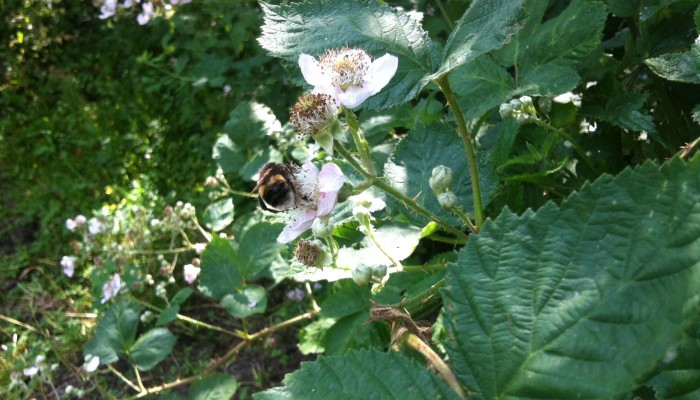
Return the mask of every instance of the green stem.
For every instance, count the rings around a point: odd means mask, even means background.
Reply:
[[[699,137],[694,140],[694,141],[683,146],[679,156],[680,158],[684,158],[688,156],[692,151],[692,150],[700,144],[700,137]]]
[[[374,165],[371,159],[371,152],[367,140],[366,140],[362,131],[359,127],[359,124],[355,115],[352,111],[346,108],[345,111],[346,121],[356,146],[359,155],[364,167],[372,176],[376,176]]]
[[[475,225],[473,224],[471,220],[471,216],[467,213],[463,211],[458,207],[454,207],[451,211],[453,211],[469,228],[472,232],[476,233],[477,229]]]
[[[454,29],[454,24],[448,14],[441,0],[436,0],[436,5],[437,5],[440,12],[447,23],[451,31],[452,30]]]
[[[457,132],[463,141],[470,171],[474,208],[476,223],[476,233],[480,230],[484,222],[484,218],[479,178],[478,171],[478,167],[475,150],[472,139],[467,128],[465,119],[460,107],[454,94],[451,89],[447,75],[443,75],[435,81],[438,85],[446,97],[447,101],[455,116],[457,124]]]
[[[549,130],[555,133],[565,140],[570,142],[576,152],[592,171],[595,171],[595,165],[591,158],[588,155],[583,147],[570,135],[566,131],[562,129],[553,127],[547,123],[536,118],[530,120],[539,126]]]
[[[356,170],[366,178],[375,186],[412,209],[419,214],[439,224],[444,229],[461,239],[466,240],[468,236],[463,232],[448,223],[421,206],[414,200],[409,198],[379,178],[373,176],[363,168],[345,148],[341,144],[336,141],[333,148],[349,162]]]

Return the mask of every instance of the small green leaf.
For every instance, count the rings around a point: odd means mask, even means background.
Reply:
[[[387,325],[376,321],[368,322],[370,316],[368,308],[364,310],[344,317],[339,319],[331,326],[323,337],[322,344],[326,354],[331,355],[338,355],[343,354],[353,349],[368,348],[383,348],[389,345],[390,337],[390,333]]]
[[[208,296],[220,299],[226,295],[234,292],[242,287],[243,283],[243,278],[238,266],[239,264],[236,254],[231,245],[227,240],[217,237],[215,237],[207,246],[202,255],[201,266],[201,270],[199,278],[199,287],[202,292]]]
[[[193,292],[192,288],[186,287],[177,292],[172,298],[171,300],[170,300],[172,304],[181,304],[188,299]]]
[[[385,353],[374,350],[352,351],[344,356],[320,357],[315,362],[303,363],[301,369],[285,376],[282,387],[255,394],[254,400],[308,399],[312,400],[341,399],[409,399],[413,400],[458,399],[457,395],[433,373],[417,362],[393,351]]]
[[[229,119],[224,126],[224,130],[234,143],[244,149],[251,149],[258,148],[263,139],[271,134],[282,130],[280,123],[270,108],[262,104],[251,102],[242,102],[229,114]]]
[[[205,224],[208,228],[216,232],[217,232],[227,227],[234,219],[234,205],[231,197],[219,200],[207,206],[204,214]]]
[[[643,107],[649,94],[643,93],[622,93],[609,98],[603,109],[594,106],[588,107],[584,107],[580,112],[595,119],[603,120],[621,128],[635,132],[646,131],[650,133],[656,133],[656,128],[653,122],[653,117],[646,112]]]
[[[164,326],[177,319],[177,315],[180,309],[179,305],[174,304],[162,311],[157,321],[156,322],[156,326]]]
[[[328,330],[335,322],[335,320],[331,318],[321,318],[316,321],[312,322],[301,329],[299,335],[299,350],[301,353],[306,355],[311,354],[319,354],[324,353],[323,341]]]
[[[267,293],[263,287],[258,285],[249,285],[238,292],[224,296],[221,301],[221,305],[233,316],[239,318],[246,318],[252,315],[263,313],[265,312],[267,304]]]
[[[692,44],[691,48],[688,52],[680,53],[665,54],[659,57],[648,59],[645,62],[656,74],[668,80],[691,83],[700,84],[700,44]]]
[[[177,339],[168,329],[162,328],[154,328],[139,337],[135,344],[131,348],[129,352],[129,358],[139,370],[145,371],[149,370],[162,361],[169,355],[173,348]]]
[[[259,42],[272,56],[284,59],[286,67],[293,70],[301,77],[297,63],[300,53],[308,54],[315,57],[324,54],[326,50],[347,47],[364,49],[377,58],[388,53],[399,57],[398,70],[387,86],[379,93],[369,98],[362,106],[370,109],[394,107],[413,99],[428,82],[427,75],[437,69],[439,55],[435,46],[417,21],[402,11],[394,9],[383,3],[357,0],[334,2],[316,0],[277,6],[261,2],[264,15],[264,24]]]
[[[135,303],[124,300],[121,300],[110,307],[100,321],[95,331],[95,338],[90,341],[85,345],[84,352],[85,355],[91,354],[100,358],[100,363],[104,365],[110,364],[117,361],[119,357],[123,356],[133,343],[135,338],[142,307]]]
[[[188,392],[188,400],[228,400],[232,398],[239,386],[238,381],[232,376],[225,374],[213,374],[204,377],[191,386]]]
[[[321,303],[321,313],[324,317],[337,319],[369,309],[370,304],[369,299],[369,292],[367,288],[360,287],[349,280],[337,283],[333,293]]]
[[[457,263],[449,266],[443,298],[448,336],[447,347],[452,366],[459,379],[481,398],[616,398],[633,389],[668,352],[681,341],[684,327],[696,319],[700,286],[700,156],[688,163],[675,159],[660,168],[649,161],[636,169],[627,169],[615,177],[605,175],[568,198],[559,206],[549,203],[535,212],[529,211],[519,217],[506,210],[490,223],[461,250]]]

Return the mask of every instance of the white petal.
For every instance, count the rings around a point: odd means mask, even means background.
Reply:
[[[302,73],[306,81],[311,85],[315,87],[324,86],[330,86],[330,81],[328,77],[324,75],[321,69],[318,61],[313,57],[304,53],[299,56],[299,65]]]
[[[371,91],[371,95],[378,93],[381,89],[385,87],[396,73],[398,65],[398,58],[389,54],[385,54],[385,55],[375,60],[370,66],[366,74],[365,85],[366,88]]]
[[[363,88],[355,86],[350,86],[346,91],[338,93],[338,98],[341,104],[346,107],[351,109],[355,108],[376,92],[372,93],[370,88]]]

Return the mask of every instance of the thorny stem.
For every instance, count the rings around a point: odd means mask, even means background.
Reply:
[[[443,229],[453,234],[462,240],[466,240],[468,236],[463,232],[448,223],[421,206],[414,200],[409,198],[379,178],[374,176],[367,172],[341,144],[336,141],[334,144],[334,149],[345,158],[347,162],[353,166],[357,171],[370,181],[373,185],[382,190],[419,214],[441,225]]]
[[[477,230],[476,226],[472,223],[471,218],[471,217],[468,213],[463,211],[458,207],[454,207],[451,211],[455,213],[469,228],[472,232],[477,232]]]
[[[437,371],[438,376],[450,386],[462,400],[467,397],[468,393],[465,393],[456,378],[454,374],[441,358],[440,356],[433,351],[431,347],[424,342],[419,337],[412,333],[407,333],[405,336],[405,343],[410,347],[422,354],[430,365]]]
[[[141,389],[127,378],[123,375],[110,364],[107,364],[108,369],[124,382],[133,389],[138,392],[141,392]]]
[[[390,261],[396,269],[395,273],[403,270],[403,266],[399,261],[394,259],[389,253],[385,251],[376,238],[372,232],[371,225],[367,224],[365,227],[367,234],[377,247]]]
[[[244,339],[245,338],[242,334],[224,329],[220,327],[203,322],[189,317],[184,315],[177,314],[177,319],[184,321],[203,328],[212,330],[223,333],[240,338]],[[162,314],[163,310],[151,304],[136,298],[132,298],[132,300],[144,306]]]
[[[476,154],[472,139],[467,128],[463,113],[451,88],[446,74],[439,78],[435,80],[445,96],[449,105],[455,116],[457,123],[457,132],[463,141],[470,171],[474,208],[476,223],[476,233],[480,230],[483,224],[484,220],[483,210]]]
[[[700,144],[700,137],[699,137],[692,142],[685,145],[681,147],[682,149],[681,153],[679,156],[680,158],[684,158],[688,156],[692,151],[692,150]]]
[[[315,316],[319,312],[315,311],[310,311],[306,313],[261,330],[247,337],[247,340],[240,342],[233,347],[223,356],[211,364],[199,374],[182,379],[176,379],[175,381],[146,389],[135,396],[131,399],[141,398],[151,394],[157,393],[177,387],[195,382],[205,376],[212,373],[220,367],[226,365],[247,345],[256,340],[276,332],[301,321],[309,319]]]

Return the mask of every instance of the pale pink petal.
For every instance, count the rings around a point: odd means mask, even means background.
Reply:
[[[306,81],[315,88],[320,86],[329,87],[330,85],[328,77],[324,75],[318,61],[312,56],[305,54],[301,54],[299,57],[299,65],[302,73]]]
[[[355,86],[351,86],[344,91],[339,91],[337,95],[339,102],[344,106],[350,109],[356,108],[372,95],[376,93],[378,90],[373,93],[371,92],[370,88],[364,87]]]
[[[320,193],[317,205],[317,216],[322,217],[330,214],[333,210],[337,204],[338,192],[337,191],[333,192],[325,192]]]
[[[285,227],[279,236],[277,240],[280,243],[286,243],[290,242],[307,230],[311,227],[316,216],[317,215],[316,210],[307,210]]]
[[[318,174],[319,191],[324,192],[338,191],[343,186],[345,182],[345,178],[343,172],[336,164],[332,163],[327,163],[322,166],[319,176]]]
[[[365,88],[370,91],[370,96],[377,93],[388,84],[397,71],[398,65],[398,58],[389,54],[385,54],[385,55],[375,60],[370,66],[365,76],[366,78],[364,84]]]

